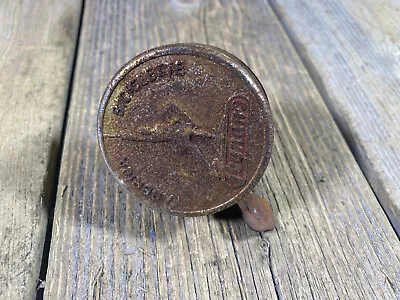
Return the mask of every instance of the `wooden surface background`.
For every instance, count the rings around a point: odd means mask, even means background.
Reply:
[[[78,24],[81,7],[76,2],[42,0],[38,1],[0,1],[0,165],[0,299],[27,299],[34,298],[39,276],[49,211],[54,199],[56,166],[65,111],[74,54],[77,40]]]
[[[310,75],[313,79],[366,177],[397,232],[400,232],[400,91],[400,1],[345,0],[337,1],[270,0],[272,6],[299,53]]]
[[[393,1],[280,1],[215,1],[195,0],[143,1],[40,1],[33,2],[1,1],[0,6],[0,88],[1,96],[0,169],[0,297],[7,299],[31,299],[43,295],[48,299],[315,299],[400,299],[400,246],[398,235],[400,193],[398,176],[400,172],[399,89],[399,6]],[[249,229],[235,212],[195,218],[182,218],[156,212],[141,206],[122,190],[108,172],[99,151],[96,139],[96,119],[99,100],[109,80],[124,63],[142,51],[155,46],[175,42],[197,42],[211,44],[230,51],[250,66],[262,83],[270,99],[276,130],[272,158],[267,171],[254,191],[268,199],[273,207],[277,226],[274,231],[260,234]],[[51,245],[50,253],[44,248],[46,229]],[[55,204],[54,222],[47,224],[50,219]]]

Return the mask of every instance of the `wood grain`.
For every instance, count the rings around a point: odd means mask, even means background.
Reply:
[[[47,299],[248,299],[313,298],[336,299],[393,299],[400,294],[399,263],[400,244],[390,224],[335,124],[325,104],[269,5],[263,1],[125,1],[86,1],[73,93],[59,184],[45,295]],[[182,218],[155,212],[141,206],[122,191],[105,166],[96,142],[96,114],[102,93],[110,79],[122,64],[143,50],[166,43],[195,41],[212,44],[228,50],[249,64],[264,85],[270,98],[276,126],[275,143],[271,162],[256,191],[270,200],[275,212],[277,229],[261,235],[249,229],[240,218],[217,216]]]
[[[78,1],[0,1],[0,118],[1,122],[0,137],[0,299],[35,299],[39,275],[50,202],[54,201],[54,169],[58,152],[75,46],[81,6]]]
[[[344,1],[323,1],[313,2],[292,0],[288,1],[272,0],[271,2],[285,27],[346,139],[363,171],[398,234],[400,233],[400,113],[399,105],[400,93],[400,26],[398,21],[400,17],[400,2],[388,0],[378,1]]]

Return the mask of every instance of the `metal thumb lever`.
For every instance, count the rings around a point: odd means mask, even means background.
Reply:
[[[252,193],[248,193],[238,204],[242,212],[243,218],[247,225],[251,227],[252,229],[260,232],[272,230],[275,228],[275,224],[273,215],[272,208],[267,200]]]

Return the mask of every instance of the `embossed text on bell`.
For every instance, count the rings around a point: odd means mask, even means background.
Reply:
[[[101,101],[98,118],[98,136],[100,147],[110,171],[127,190],[140,202],[153,208],[174,214],[194,216],[218,212],[240,201],[246,203],[250,198],[246,197],[264,173],[271,153],[273,130],[268,99],[259,81],[246,65],[234,56],[220,49],[208,45],[192,44],[175,44],[152,49],[139,55],[122,67],[110,82]],[[253,196],[251,204],[238,207],[264,207],[254,201],[264,201],[268,205],[267,200]],[[243,211],[246,222],[251,225],[251,210]],[[264,218],[272,218],[271,210],[257,209],[257,219],[262,211],[268,211]],[[264,230],[259,226],[251,226],[257,230]]]

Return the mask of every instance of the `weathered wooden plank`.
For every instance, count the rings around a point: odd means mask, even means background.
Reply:
[[[336,126],[324,102],[268,4],[262,1],[175,1],[141,1],[90,1],[86,3],[73,93],[62,164],[45,296],[49,298],[144,299],[209,299],[262,299],[295,298],[392,299],[399,295],[400,245],[390,224]],[[101,95],[111,77],[123,63],[141,51],[154,46],[179,41],[208,43],[225,48],[246,61],[260,78],[270,96],[276,127],[276,138],[271,164],[256,191],[269,199],[275,210],[277,230],[261,235],[248,229],[240,219],[226,219],[213,216],[192,218],[182,218],[154,212],[137,204],[121,190],[108,172],[97,147],[96,134],[96,114]]]
[[[0,1],[0,118],[1,122],[0,137],[0,299],[35,299],[49,209],[54,186],[54,169],[59,146],[72,66],[81,7],[79,1]]]
[[[400,90],[400,58],[399,54],[400,36],[400,2],[388,0],[380,1],[344,1],[290,1],[272,0],[271,3],[284,24],[312,76],[347,140],[359,164],[396,230],[400,234],[400,112],[399,108]]]

